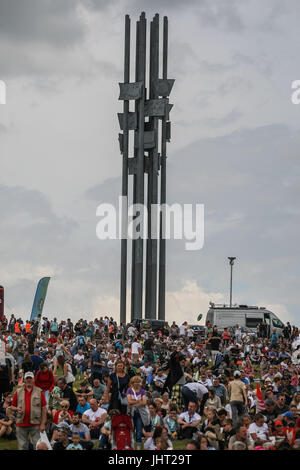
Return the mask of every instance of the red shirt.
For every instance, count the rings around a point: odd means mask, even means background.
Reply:
[[[59,415],[61,412],[62,411],[57,411],[54,416],[53,418],[53,422],[54,424],[58,424],[58,421]],[[70,413],[71,418],[73,418],[73,412],[72,410],[68,410],[69,415]]]
[[[53,344],[57,343],[57,338],[52,338],[50,337],[47,342],[51,344]]]
[[[47,372],[43,373],[44,372],[39,371],[36,373],[34,381],[34,385],[40,388],[44,391],[48,391],[46,390],[52,391],[53,388],[55,384],[53,373],[48,368]]]
[[[29,392],[24,386],[25,396],[25,414],[24,416],[23,423],[16,423],[16,426],[23,427],[34,426],[38,426],[41,424],[32,424],[30,423],[31,403],[31,398],[32,390]],[[12,402],[12,406],[17,407],[18,405],[17,392],[15,392]],[[47,405],[46,402],[45,397],[43,392],[41,392],[41,406],[44,407]]]

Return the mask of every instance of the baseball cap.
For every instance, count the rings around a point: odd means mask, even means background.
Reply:
[[[282,421],[278,420],[277,419],[274,423],[275,428],[277,426],[281,426],[283,424]]]
[[[236,372],[235,370],[233,376],[236,377],[240,377],[241,375],[240,371],[236,370]]]
[[[33,372],[28,371],[28,372],[25,373],[24,378],[24,379],[29,378],[30,378],[34,379],[34,375]]]
[[[284,413],[283,412],[282,416],[287,417],[292,419],[293,417],[293,413],[289,411],[288,411]]]
[[[62,430],[64,430],[68,432],[70,428],[69,424],[65,421],[60,422],[57,426],[56,425],[57,429]]]

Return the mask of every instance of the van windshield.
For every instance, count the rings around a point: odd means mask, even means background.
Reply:
[[[279,319],[273,318],[272,321],[274,327],[279,328],[284,328],[284,325]]]

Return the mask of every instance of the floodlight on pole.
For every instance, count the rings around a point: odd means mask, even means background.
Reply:
[[[230,309],[232,306],[232,277],[234,261],[236,260],[236,257],[228,257],[231,270],[230,271]]]

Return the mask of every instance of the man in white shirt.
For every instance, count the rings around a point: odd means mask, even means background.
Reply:
[[[142,370],[142,375],[145,377],[147,377],[149,373],[152,373],[153,369],[153,368],[150,364],[149,362],[145,362],[143,366],[140,367],[141,372]]]
[[[84,354],[82,350],[78,350],[77,354],[75,354],[74,359],[75,365],[80,368],[80,374],[83,374],[84,372],[84,362],[85,358]]]
[[[180,433],[182,438],[185,439],[191,439],[194,433],[198,431],[198,426],[201,422],[201,416],[197,413],[196,412],[196,403],[192,402],[191,401],[188,405],[188,410],[185,412],[180,414],[177,420],[177,421],[180,426]]]
[[[201,376],[200,380],[197,382],[202,385],[204,385],[207,389],[212,388],[213,385],[211,380],[207,377],[206,373],[202,373]]]
[[[186,332],[186,327],[187,323],[185,321],[179,328],[180,337],[181,336],[185,336]]]
[[[194,336],[194,331],[190,326],[187,330],[187,334],[188,338],[193,338]]]
[[[142,347],[141,343],[136,340],[131,344],[131,356],[132,360],[137,359],[138,359],[140,354],[141,354],[142,348]]]
[[[99,439],[100,432],[102,425],[106,419],[107,413],[104,409],[99,407],[96,399],[92,398],[90,401],[90,409],[85,411],[82,417],[82,422],[88,426],[90,431],[91,437],[93,439]]]
[[[127,330],[127,333],[129,337],[133,338],[135,336],[136,332],[136,328],[132,325],[130,325]]]

